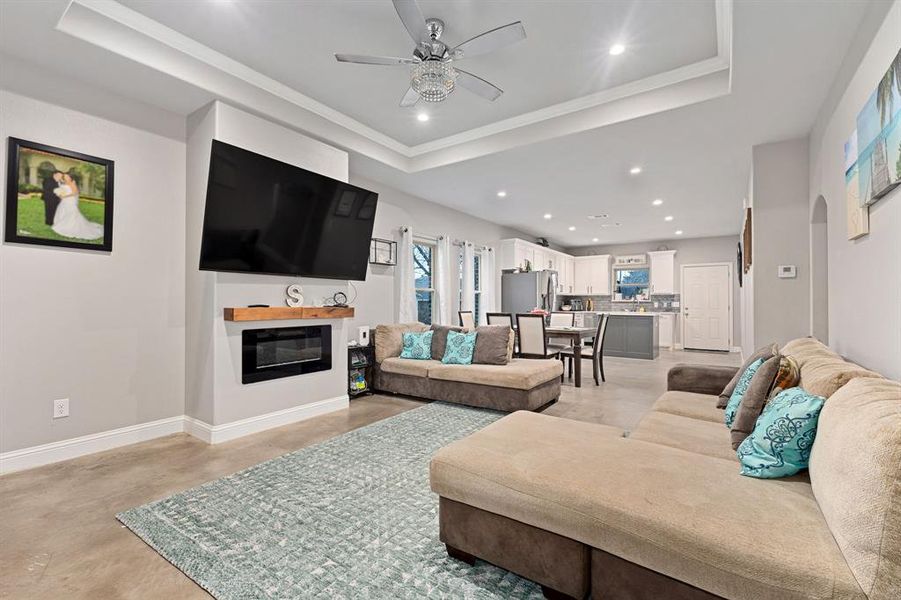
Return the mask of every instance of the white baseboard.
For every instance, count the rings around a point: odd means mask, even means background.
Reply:
[[[739,346],[732,346],[730,350],[730,352],[733,352],[738,353],[742,352],[742,348]]]
[[[37,467],[177,433],[185,432],[210,444],[217,444],[255,433],[301,421],[316,416],[345,408],[349,405],[349,397],[345,395],[220,425],[212,425],[185,415],[168,418],[8,452],[0,454],[0,475]]]
[[[4,474],[71,459],[86,455],[177,433],[183,432],[183,415],[97,433],[8,452],[0,454],[0,474]]]
[[[188,416],[184,416],[184,431],[210,444],[217,444],[274,428],[290,424],[323,414],[349,407],[349,398],[346,394],[338,397],[323,400],[220,425],[212,425]]]

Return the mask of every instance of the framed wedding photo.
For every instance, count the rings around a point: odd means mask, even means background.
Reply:
[[[9,242],[76,248],[109,252],[112,248],[113,214],[114,161],[55,147],[10,137],[8,143],[8,161],[5,240]]]

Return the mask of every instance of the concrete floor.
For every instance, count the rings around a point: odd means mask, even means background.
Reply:
[[[182,600],[209,599],[209,595],[115,520],[116,513],[172,494],[421,405],[420,401],[388,396],[371,396],[352,401],[350,408],[212,447],[183,433],[6,476],[0,478],[0,599],[120,599],[169,598]],[[663,350],[657,361],[607,358],[604,364],[608,382],[596,387],[590,377],[590,363],[584,362],[587,377],[582,389],[565,382],[560,401],[545,412],[557,416],[612,425],[632,429],[666,387],[666,371],[678,362],[736,365],[741,364],[738,355]]]

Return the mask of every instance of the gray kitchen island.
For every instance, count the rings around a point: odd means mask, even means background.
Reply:
[[[609,314],[604,344],[604,356],[634,358],[652,360],[656,359],[659,354],[658,342],[659,338],[659,317],[657,313],[625,312],[610,312]]]

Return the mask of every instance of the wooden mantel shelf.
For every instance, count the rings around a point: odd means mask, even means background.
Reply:
[[[350,318],[354,317],[354,307],[318,306],[307,306],[297,307],[280,306],[276,307],[224,307],[224,317],[226,321],[253,321],[276,320],[305,319],[329,319]]]

